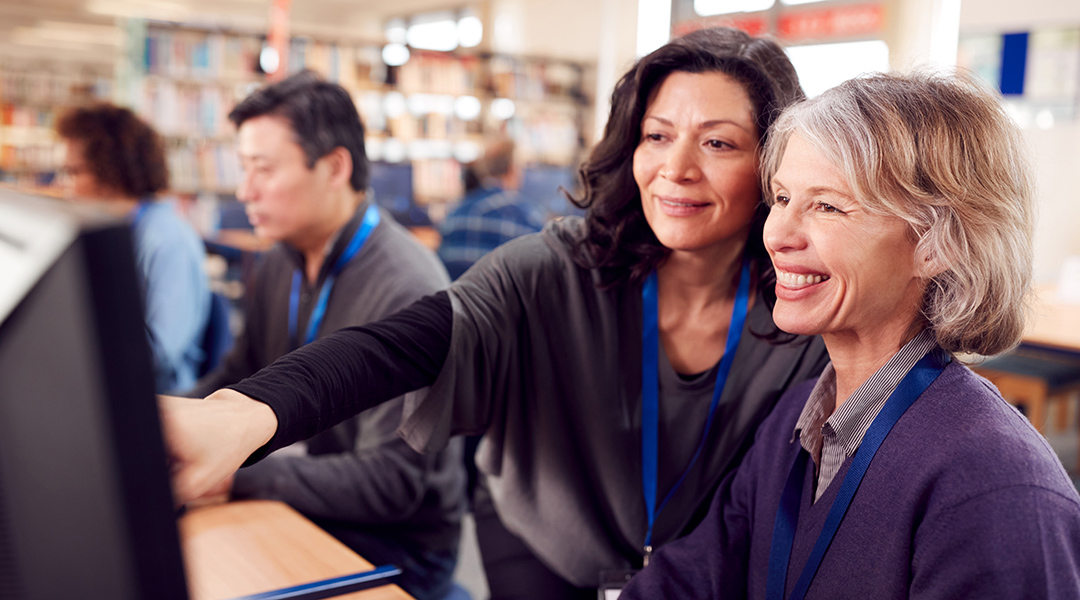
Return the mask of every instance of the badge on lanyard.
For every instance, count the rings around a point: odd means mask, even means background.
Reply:
[[[639,570],[613,570],[611,571],[602,571],[600,575],[600,580],[598,590],[598,600],[618,600],[623,588]]]

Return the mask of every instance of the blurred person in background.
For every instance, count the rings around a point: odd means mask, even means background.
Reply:
[[[237,147],[243,172],[237,193],[258,236],[278,242],[261,260],[246,298],[245,328],[221,366],[202,379],[190,395],[204,396],[221,387],[237,383],[295,349],[343,328],[375,321],[450,283],[436,256],[366,197],[369,169],[364,144],[364,128],[347,90],[308,71],[254,92],[228,115],[238,130]],[[396,434],[404,403],[424,397],[424,390],[392,400],[344,422],[307,441],[306,446],[275,454],[240,472],[220,490],[235,499],[273,499],[288,503],[368,560],[378,565],[392,563],[404,569],[399,585],[419,600],[442,599],[451,590],[464,504],[464,476],[459,439],[435,454],[419,454]]]
[[[511,239],[540,231],[545,223],[545,213],[539,208],[529,203],[517,193],[522,173],[514,158],[515,143],[507,138],[498,138],[488,142],[482,157],[462,170],[465,183],[473,177],[477,184],[470,189],[467,185],[465,195],[439,226],[442,241],[438,252],[452,279],[456,279],[487,253]]]
[[[76,199],[98,201],[109,210],[126,215],[133,227],[136,262],[143,288],[146,328],[154,359],[157,392],[183,391],[194,385],[204,358],[202,343],[209,316],[211,299],[205,268],[205,250],[202,242],[191,226],[178,215],[173,204],[158,197],[168,186],[168,173],[162,140],[153,129],[128,109],[106,104],[73,109],[59,119],[57,130],[65,148],[62,172],[67,194]]]

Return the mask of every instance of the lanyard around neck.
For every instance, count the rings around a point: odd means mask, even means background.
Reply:
[[[719,365],[711,403],[701,439],[687,467],[659,505],[656,504],[658,477],[659,397],[659,378],[658,284],[656,272],[651,273],[646,281],[642,291],[643,309],[642,388],[642,478],[648,525],[644,544],[646,565],[652,552],[652,534],[655,521],[657,516],[684,481],[702,451],[733,361],[735,352],[740,340],[749,309],[750,261],[745,259],[742,266],[733,312],[727,336],[724,353]]]
[[[864,436],[845,476],[810,555],[788,600],[800,600],[804,597],[837,530],[875,454],[895,424],[916,399],[937,379],[952,358],[939,349],[933,349],[917,362],[892,393]],[[775,519],[770,554],[766,594],[766,600],[783,600],[790,557],[797,525],[806,471],[809,464],[809,453],[801,449],[789,474]]]
[[[297,348],[314,340],[325,314],[329,296],[338,275],[364,245],[381,220],[377,206],[372,203],[365,212],[362,223],[327,275],[321,287],[316,304],[309,319],[306,334],[301,344],[297,336],[300,291],[302,276],[301,269],[297,269],[294,273],[291,286],[289,312],[289,338],[292,349]]]

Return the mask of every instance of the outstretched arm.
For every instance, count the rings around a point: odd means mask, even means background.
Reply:
[[[434,382],[448,354],[453,317],[449,298],[444,291],[421,300],[382,321],[359,327],[347,328],[298,349],[236,385],[209,395],[205,401],[162,398],[160,405],[173,473],[174,490],[179,503],[195,499],[212,489],[244,463],[256,460],[276,449],[314,435],[366,409]]]

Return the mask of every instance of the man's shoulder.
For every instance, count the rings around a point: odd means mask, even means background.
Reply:
[[[449,282],[445,269],[433,251],[422,244],[411,232],[388,216],[384,217],[382,224],[373,232],[369,241],[348,267],[353,277],[370,280],[385,288],[421,289],[429,293],[445,287]]]

